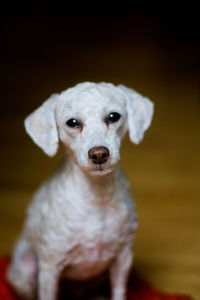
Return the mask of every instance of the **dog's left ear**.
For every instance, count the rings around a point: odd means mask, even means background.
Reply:
[[[37,109],[25,119],[25,128],[27,132],[38,146],[42,148],[42,149],[46,154],[50,156],[54,156],[57,152],[59,139],[58,138],[58,133],[55,114],[55,107],[57,102],[58,94],[54,94]]]
[[[144,133],[149,127],[151,123],[153,115],[154,107],[154,105],[152,101],[133,90],[124,86],[125,85],[119,85],[118,87],[123,91],[125,96],[127,100],[127,108],[128,122],[129,136],[131,141],[136,144],[139,144],[142,139],[143,139]]]

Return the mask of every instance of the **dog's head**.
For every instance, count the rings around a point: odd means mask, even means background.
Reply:
[[[153,113],[153,104],[149,99],[145,98],[133,90],[121,85],[117,86],[107,83],[93,83],[85,82],[68,89],[60,94],[54,94],[29,116],[25,119],[25,128],[36,144],[42,148],[44,152],[50,156],[54,156],[58,150],[59,139],[63,142],[66,147],[80,167],[94,175],[103,175],[109,173],[115,166],[119,160],[119,154],[120,142],[128,129],[131,141],[137,144],[142,140],[145,130],[150,126]]]

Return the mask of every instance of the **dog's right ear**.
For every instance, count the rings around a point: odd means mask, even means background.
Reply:
[[[25,119],[25,128],[27,132],[38,146],[42,148],[42,149],[46,154],[50,156],[54,156],[57,152],[59,139],[58,138],[58,134],[55,113],[55,108],[58,96],[58,94],[54,94],[37,109]]]

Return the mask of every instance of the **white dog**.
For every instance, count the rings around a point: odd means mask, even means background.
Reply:
[[[37,145],[39,145],[48,156],[54,156],[58,150],[59,139],[63,142],[66,149],[69,154],[67,162],[63,163],[61,167],[36,193],[29,207],[23,231],[16,246],[11,264],[8,273],[8,279],[20,295],[26,299],[33,299],[37,296],[40,300],[53,300],[57,299],[58,282],[61,276],[74,280],[83,281],[94,277],[109,269],[112,296],[112,300],[125,300],[126,284],[132,261],[132,245],[137,226],[136,214],[126,179],[118,165],[120,142],[128,129],[131,141],[137,144],[142,140],[144,132],[150,125],[153,113],[153,103],[136,92],[122,85],[116,86],[109,83],[95,83],[85,82],[68,89],[60,94],[54,94],[25,120],[25,126],[28,133]]]

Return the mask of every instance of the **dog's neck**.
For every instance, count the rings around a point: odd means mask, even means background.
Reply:
[[[110,173],[103,175],[92,175],[88,172],[80,168],[80,167],[73,159],[69,158],[66,163],[66,174],[71,177],[75,186],[83,191],[83,194],[88,193],[92,196],[93,195],[96,200],[96,204],[100,203],[102,204],[106,204],[112,197],[113,193],[115,193],[117,189],[117,185],[119,184],[120,171],[120,167],[118,166],[112,171]]]

